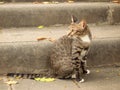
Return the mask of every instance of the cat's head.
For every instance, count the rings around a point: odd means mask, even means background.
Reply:
[[[87,25],[86,21],[84,20],[78,21],[78,20],[75,16],[71,16],[71,22],[70,27],[69,25],[70,30],[79,31],[84,31],[86,29]]]

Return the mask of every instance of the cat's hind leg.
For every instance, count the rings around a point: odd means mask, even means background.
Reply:
[[[86,69],[87,63],[87,61],[86,60],[82,60],[81,63],[81,67],[84,75],[85,74],[90,74],[90,70]]]

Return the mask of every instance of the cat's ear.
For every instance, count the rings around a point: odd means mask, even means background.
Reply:
[[[71,16],[71,21],[72,23],[76,23],[78,21],[76,17],[72,15]]]
[[[84,30],[86,28],[87,24],[85,20],[82,20],[80,23],[80,24]]]

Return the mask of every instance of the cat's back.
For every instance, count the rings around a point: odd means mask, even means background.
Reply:
[[[71,74],[71,72],[73,68],[72,69],[71,57],[71,53],[72,45],[71,47],[72,43],[71,45],[72,41],[72,38],[71,38],[66,35],[62,37],[57,40],[54,44],[54,45],[51,56],[50,60],[52,68],[57,76],[63,76],[61,77],[67,76],[70,72]]]

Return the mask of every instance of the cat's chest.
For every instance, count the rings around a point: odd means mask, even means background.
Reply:
[[[81,37],[82,41],[90,43],[91,41],[88,35],[83,36]]]

